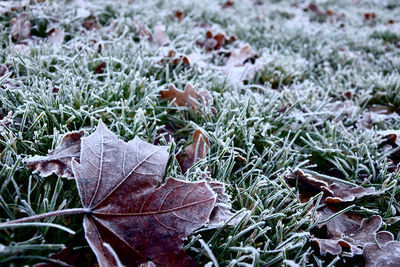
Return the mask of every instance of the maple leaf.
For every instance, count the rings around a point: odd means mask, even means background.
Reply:
[[[55,150],[51,152],[46,156],[36,156],[32,157],[24,162],[25,166],[30,169],[39,172],[41,176],[45,177],[49,176],[53,173],[60,176],[70,179],[73,179],[74,177],[72,170],[71,165],[72,158],[79,159],[80,157],[80,153],[81,139],[84,134],[83,130],[78,132],[72,132],[65,135],[62,140],[59,146]]]
[[[83,224],[87,241],[97,257],[100,266],[139,266],[192,266],[196,264],[182,251],[183,239],[195,230],[203,226],[217,227],[232,219],[231,206],[229,196],[225,193],[224,184],[207,179],[199,182],[185,182],[170,177],[163,185],[158,187],[163,176],[168,159],[167,147],[151,145],[137,137],[127,143],[119,139],[101,122],[95,132],[87,137],[82,137],[83,132],[68,133],[62,140],[61,145],[44,157],[33,157],[25,162],[26,166],[46,176],[54,173],[71,178],[71,170],[76,181],[83,208],[58,211],[7,222],[5,224],[16,222],[24,222],[53,216],[71,214],[85,214]]]
[[[168,158],[167,147],[151,145],[137,138],[127,143],[119,139],[101,123],[92,135],[81,139],[81,148],[80,163],[72,160],[72,167],[77,183],[83,206],[91,211],[84,219],[84,227],[87,240],[94,251],[101,266],[116,265],[115,255],[103,243],[108,243],[115,252],[122,263],[129,266],[146,263],[149,259],[156,264],[162,266],[186,266],[193,265],[192,260],[181,250],[183,243],[182,239],[196,229],[200,228],[208,221],[217,197],[205,181],[192,183],[169,178],[163,186],[157,187],[163,176]]]

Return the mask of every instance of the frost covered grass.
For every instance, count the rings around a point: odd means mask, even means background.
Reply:
[[[69,131],[83,129],[91,133],[101,118],[112,131],[126,141],[138,136],[153,144],[156,140],[171,147],[171,156],[166,175],[191,180],[198,180],[198,170],[208,168],[212,178],[225,182],[236,210],[247,209],[250,213],[238,225],[208,230],[200,229],[185,242],[185,249],[201,266],[211,261],[216,266],[247,266],[344,265],[350,259],[335,257],[323,257],[309,241],[310,231],[318,222],[312,201],[301,203],[294,188],[289,188],[282,177],[292,168],[349,184],[375,188],[379,193],[356,201],[351,211],[365,217],[376,214],[382,216],[385,229],[392,232],[399,241],[400,201],[399,174],[388,159],[396,163],[395,152],[379,145],[384,139],[381,130],[398,130],[400,126],[400,20],[400,6],[395,0],[379,1],[316,1],[321,12],[312,11],[307,1],[236,1],[232,7],[222,8],[223,1],[206,0],[200,1],[148,1],[46,1],[9,9],[0,1],[0,62],[10,70],[0,78],[1,127],[0,148],[0,219],[4,221],[62,209],[81,207],[75,183],[55,176],[43,178],[25,168],[22,161],[30,155],[44,155],[59,143],[63,134]],[[68,245],[85,251],[88,262],[93,264],[95,259],[84,238],[81,216],[66,216],[47,219],[39,223],[2,229],[0,236],[0,265],[16,266],[46,261],[47,255]],[[247,42],[256,52],[261,66],[253,77],[245,82],[232,82],[222,70],[224,60],[217,52],[206,53],[204,48],[196,45],[196,40],[203,40],[208,29],[237,38],[225,51]],[[197,112],[188,107],[177,107],[160,98],[158,93],[172,83],[182,90],[187,82],[211,92],[216,115],[205,107]],[[35,37],[26,44],[16,42],[10,35],[10,21],[23,12],[28,14],[33,28],[46,36],[41,27],[64,29],[65,35],[62,44],[58,46],[50,43],[47,37]],[[209,154],[183,175],[174,155],[191,142],[191,133],[201,128],[211,142]],[[154,45],[141,37],[138,22],[152,31],[158,23],[165,25],[170,42],[167,46]],[[171,49],[186,55],[195,55],[201,59],[197,65],[193,58],[189,68],[180,63],[168,64],[159,62]],[[174,140],[159,137],[166,126],[174,131]],[[174,15],[177,10],[184,12],[181,21]],[[57,227],[53,224],[69,228],[75,235]],[[361,257],[350,264],[364,265]]]

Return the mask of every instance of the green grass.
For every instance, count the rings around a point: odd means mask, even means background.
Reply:
[[[300,168],[305,171],[337,178],[352,184],[376,187],[378,195],[357,200],[352,211],[366,217],[376,214],[383,216],[384,227],[399,239],[400,194],[398,173],[388,172],[387,154],[379,146],[379,130],[400,129],[399,116],[374,122],[371,129],[360,130],[357,126],[363,113],[376,103],[399,113],[400,64],[399,27],[400,8],[396,1],[362,1],[357,5],[343,1],[319,1],[320,9],[330,9],[341,15],[338,20],[303,10],[307,5],[307,1],[262,1],[255,7],[250,0],[237,1],[233,7],[221,10],[220,5],[225,1],[161,1],[100,1],[88,6],[91,18],[99,23],[99,29],[88,30],[73,1],[48,1],[4,13],[0,17],[0,63],[8,66],[11,74],[0,78],[1,113],[4,118],[9,114],[10,124],[2,124],[0,134],[0,219],[4,221],[61,209],[81,207],[75,183],[55,176],[43,178],[25,168],[21,162],[30,155],[44,155],[59,143],[63,134],[72,130],[84,129],[91,134],[100,118],[122,139],[129,140],[136,136],[153,143],[159,136],[161,127],[169,126],[175,130],[175,140],[168,143],[162,138],[161,143],[171,145],[171,158],[166,175],[189,180],[199,179],[198,170],[207,167],[213,179],[225,182],[236,210],[247,209],[248,215],[236,226],[210,230],[200,229],[185,241],[185,249],[201,266],[213,260],[224,266],[276,266],[345,264],[341,259],[320,256],[307,240],[316,221],[309,203],[300,203],[294,191],[283,183],[282,177],[290,169]],[[247,41],[266,65],[247,84],[231,84],[224,73],[211,65],[205,68],[194,65],[190,68],[159,63],[159,56],[165,56],[164,49],[140,39],[135,20],[151,29],[159,22],[165,25],[173,48],[183,54],[198,53],[214,62],[219,60],[196,45],[196,40],[204,39],[206,29],[201,24],[210,24],[214,32],[223,31],[227,36],[234,35],[238,40],[226,49]],[[95,261],[84,238],[81,215],[51,218],[43,221],[66,227],[76,232],[73,236],[60,229],[48,226],[19,227],[2,229],[0,236],[0,265],[32,265],[65,246],[80,247],[88,252],[89,263]],[[59,49],[51,46],[45,38],[40,37],[28,47],[29,51],[18,50],[9,36],[10,20],[23,12],[28,12],[37,36],[43,36],[45,25],[65,29],[65,41]],[[205,108],[198,112],[186,107],[176,107],[160,99],[159,92],[171,83],[182,89],[187,82],[210,91],[217,111],[215,116]],[[198,128],[203,129],[209,138],[211,147],[208,156],[183,176],[174,157],[181,147],[191,142],[191,133]],[[338,106],[347,92],[351,92],[352,111],[337,112]],[[364,21],[364,12],[376,12],[375,21]],[[185,11],[181,22],[172,16],[177,9]],[[103,73],[96,73],[95,69],[102,62],[106,63]],[[246,159],[246,163],[235,159],[236,152]],[[395,24],[386,24],[394,18]]]

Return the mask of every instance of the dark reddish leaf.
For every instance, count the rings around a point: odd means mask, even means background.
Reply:
[[[90,31],[100,29],[101,27],[100,23],[98,21],[95,17],[91,16],[88,17],[83,20],[83,25],[86,29]]]
[[[32,157],[24,162],[25,166],[30,169],[39,172],[41,176],[46,177],[54,173],[57,175],[65,177],[69,179],[73,179],[74,177],[71,166],[71,162],[73,158],[79,161],[80,155],[81,138],[83,137],[84,133],[83,131],[67,133],[63,138],[60,144],[56,149],[51,152],[46,156],[36,156]]]
[[[104,62],[102,62],[96,66],[96,68],[94,70],[95,73],[99,74],[104,73],[104,70],[106,66],[106,62],[102,61]]]
[[[235,2],[228,0],[222,5],[222,8],[225,8],[223,9],[231,7],[235,4],[233,3]]]
[[[364,246],[364,251],[363,255],[365,260],[365,267],[384,267],[399,266],[400,260],[400,242],[396,241],[391,241],[384,244],[369,243]]]
[[[101,266],[115,266],[117,262],[116,255],[124,266],[137,266],[150,260],[158,266],[189,266],[194,265],[193,261],[182,251],[183,239],[193,231],[204,225],[208,220],[216,202],[216,195],[205,181],[193,183],[181,181],[171,178],[167,179],[166,183],[157,188],[164,174],[168,158],[167,147],[151,145],[137,138],[127,143],[119,139],[100,122],[96,131],[91,135],[82,139],[81,148],[80,163],[73,160],[72,167],[77,183],[83,206],[91,211],[84,219],[84,227],[87,240],[94,251]]]
[[[376,122],[385,120],[391,118],[398,119],[399,117],[397,113],[395,113],[390,109],[386,106],[384,106],[374,105],[363,112],[358,123],[358,128],[362,130],[369,129],[371,129]]]
[[[181,168],[184,174],[189,168],[190,168],[199,160],[205,158],[206,154],[207,154],[209,145],[209,141],[208,139],[201,130],[197,129],[193,134],[192,140],[193,140],[192,144],[191,144],[185,148],[183,156],[179,155],[178,158]]]
[[[304,174],[301,170],[297,170],[293,172],[290,172],[284,177],[289,186],[294,187],[299,187],[300,198],[302,202],[306,202],[312,197],[322,191],[326,191],[327,186],[328,188],[328,183],[320,179],[314,177],[308,174]]]
[[[184,14],[183,11],[179,10],[176,10],[174,13],[174,17],[178,19],[178,21],[181,21],[183,17]]]
[[[368,13],[364,13],[364,19],[367,20],[371,20],[375,19],[376,15],[374,12],[366,12]]]

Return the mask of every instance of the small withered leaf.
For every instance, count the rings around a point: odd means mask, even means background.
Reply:
[[[45,177],[49,176],[53,173],[60,176],[70,179],[73,179],[74,177],[71,166],[71,162],[74,157],[78,162],[80,158],[80,153],[81,139],[84,135],[84,131],[77,132],[72,132],[65,135],[62,140],[60,144],[56,149],[51,152],[46,156],[34,156],[24,161],[25,166],[30,169],[40,173],[41,176]]]
[[[101,121],[98,128],[92,135],[82,138],[81,147],[80,163],[73,160],[72,167],[77,183],[83,207],[92,211],[84,219],[85,236],[99,261],[100,266],[117,266],[115,255],[104,244],[108,244],[117,255],[122,264],[126,266],[135,266],[146,263],[150,260],[158,266],[191,266],[195,264],[182,250],[183,238],[202,226],[208,221],[215,204],[217,196],[206,182],[185,182],[170,178],[162,186],[157,187],[163,177],[168,158],[167,146],[155,146],[136,138],[127,143],[117,138]]]

